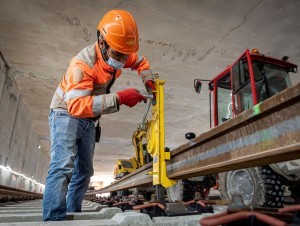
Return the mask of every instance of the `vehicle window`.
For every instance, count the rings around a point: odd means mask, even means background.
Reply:
[[[251,89],[250,76],[248,67],[248,63],[246,61],[240,60],[232,67],[233,79],[234,83],[233,84],[233,91],[235,102],[236,114],[238,114],[252,107],[253,107],[252,91]]]
[[[287,69],[279,67],[278,66],[262,62],[253,62],[253,69],[254,73],[257,96],[258,101],[261,102],[265,100],[270,97],[271,97],[292,85],[291,82]]]
[[[231,89],[231,85],[230,74],[228,74],[217,82],[218,91],[217,89],[218,105],[217,104],[218,109],[218,124],[220,124],[231,118],[232,118],[233,113],[232,112],[232,104]]]
[[[126,168],[133,168],[133,167],[131,163],[126,161],[123,161],[121,162],[123,167]]]

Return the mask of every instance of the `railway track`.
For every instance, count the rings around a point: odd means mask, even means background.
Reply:
[[[288,89],[257,105],[232,119],[213,129],[204,133],[185,144],[171,151],[171,160],[167,162],[167,169],[168,177],[172,179],[180,179],[217,173],[238,169],[251,167],[300,158],[300,83]],[[151,172],[152,170],[152,163],[150,163],[108,186],[94,193],[104,193],[146,185],[151,184],[152,180]]]
[[[43,194],[39,193],[36,193],[22,190],[5,186],[1,185],[0,186],[0,203],[10,202],[15,201],[19,201],[30,200],[41,199],[43,198]]]

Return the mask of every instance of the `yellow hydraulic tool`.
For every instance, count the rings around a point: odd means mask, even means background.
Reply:
[[[147,150],[153,158],[153,172],[150,173],[153,175],[153,185],[161,185],[166,188],[174,185],[177,181],[169,179],[167,175],[166,160],[170,160],[170,152],[165,152],[165,145],[164,114],[164,88],[165,80],[155,79],[156,97],[156,104],[152,108],[152,116],[151,120],[147,122],[146,139],[147,137]]]
[[[135,152],[135,158],[137,159],[138,167],[139,168],[146,164],[146,153],[144,153],[143,144],[143,138],[145,138],[146,132],[147,131],[143,130],[139,127],[133,134],[132,141],[134,146]]]

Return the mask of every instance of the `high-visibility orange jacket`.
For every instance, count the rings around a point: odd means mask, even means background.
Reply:
[[[97,42],[96,43],[87,47],[82,50],[72,59],[68,68],[54,94],[50,107],[52,109],[63,109],[68,110],[69,114],[75,117],[82,118],[93,118],[102,114],[112,113],[118,111],[119,109],[115,93],[107,93],[108,87],[113,78],[113,73],[117,79],[121,74],[121,70],[115,70],[104,61]],[[130,54],[125,63],[124,68],[129,68],[132,70],[137,70],[144,83],[152,77],[148,60],[144,57],[140,57],[136,54]]]

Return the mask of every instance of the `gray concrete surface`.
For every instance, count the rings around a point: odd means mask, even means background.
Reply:
[[[177,226],[198,226],[200,225],[199,222],[201,218],[211,215],[212,214],[204,214],[200,215],[183,216],[173,217],[155,217],[152,219],[153,223],[153,226],[170,226],[168,225]]]
[[[144,55],[149,59],[153,71],[159,73],[162,79],[166,79],[165,92],[165,110],[166,144],[172,149],[185,142],[184,133],[192,131],[198,135],[209,129],[208,89],[204,83],[203,92],[198,96],[193,90],[193,82],[194,78],[210,79],[215,76],[231,63],[247,48],[258,48],[261,52],[279,58],[287,54],[289,61],[300,64],[300,13],[300,0],[231,0],[213,0],[179,0],[165,1],[157,0],[131,1],[119,0],[105,1],[55,0],[51,1],[43,0],[0,0],[0,50],[10,69],[6,69],[1,58],[0,63],[0,165],[10,166],[13,170],[42,183],[45,181],[49,159],[49,136],[47,114],[52,95],[73,56],[86,46],[96,42],[96,25],[106,11],[116,8],[129,10],[136,19],[139,28],[140,42],[140,55]],[[134,155],[131,137],[142,117],[145,110],[145,104],[140,104],[133,109],[122,106],[119,113],[103,116],[101,120],[102,132],[101,143],[97,144],[94,159],[95,175],[112,175],[115,159],[120,158],[128,158]],[[112,91],[133,87],[143,90],[142,84],[136,73],[126,70],[116,82]],[[15,183],[12,176],[4,182],[10,185]],[[299,83],[299,73],[292,82]]]
[[[153,223],[151,219],[148,215],[140,213],[130,212],[126,212],[122,213],[118,213],[111,219],[117,222],[120,226],[135,225],[153,226]]]
[[[0,223],[0,226],[75,226],[73,225],[80,226],[118,226],[118,224],[114,221],[110,219],[106,219],[108,220],[100,220],[102,221],[96,220],[88,220],[76,221],[74,225],[74,221],[68,221],[60,222],[62,221],[52,222],[18,222],[4,223]]]
[[[22,176],[4,168],[0,168],[0,185],[4,185],[33,192],[41,190],[37,182],[42,182],[43,182],[47,174],[48,164],[50,158],[47,152],[38,150],[38,135],[37,130],[32,123],[33,119],[30,110],[30,106],[27,105],[24,100],[12,74],[8,70],[7,72],[3,61],[0,57],[0,138],[0,160],[1,158],[0,166],[9,166],[14,172],[21,173],[27,177]],[[36,182],[34,182],[30,179],[34,179]]]
[[[202,218],[211,214],[194,215],[190,216],[168,217],[155,217],[151,219],[148,215],[136,212],[122,212],[121,209],[113,207],[111,208],[103,208],[99,211],[95,210],[92,212],[68,213],[65,221],[53,222],[42,222],[42,203],[40,199],[36,201],[34,201],[19,203],[10,203],[8,207],[14,206],[14,209],[7,210],[7,212],[0,212],[0,226],[6,226],[10,225],[21,226],[31,225],[35,226],[42,225],[59,225],[63,226],[74,225],[82,225],[91,226],[96,225],[119,226],[166,226],[195,225],[199,225],[199,220]],[[88,201],[83,201],[83,209],[94,209],[95,204]],[[31,208],[32,212],[22,208],[26,205]],[[216,211],[217,214],[219,211]],[[38,211],[40,212],[33,212]]]

